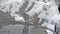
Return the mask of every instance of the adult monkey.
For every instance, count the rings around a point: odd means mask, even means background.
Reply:
[[[33,5],[34,7],[34,2],[30,2],[33,0],[25,0],[25,2],[20,9],[20,15],[22,15],[22,16],[25,20],[23,32],[21,33],[26,34],[28,34],[28,25],[29,19],[29,15],[25,13],[32,9]]]

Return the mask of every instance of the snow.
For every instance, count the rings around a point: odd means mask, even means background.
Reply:
[[[23,2],[23,0],[4,0],[6,1],[3,0],[2,2],[6,2],[7,5],[8,2],[8,4],[16,1],[21,2]]]
[[[45,2],[37,1],[32,9],[28,12],[26,13],[30,16],[34,16],[35,13],[39,13],[40,11],[41,9],[42,11],[42,6],[44,3]]]
[[[19,14],[16,14],[16,12],[19,12],[19,7],[21,7],[24,2],[24,0],[4,0],[6,1],[2,0],[0,4],[0,11],[1,9],[4,13],[9,12],[10,12],[11,17],[14,17],[16,21],[20,21],[19,20],[23,22],[24,22],[24,18],[22,16],[21,18]]]
[[[25,22],[24,18],[22,17],[15,17],[15,21]]]
[[[48,34],[53,34],[53,32],[49,30],[46,30]]]
[[[39,14],[37,13],[41,12],[38,16],[39,18],[43,18],[48,19],[48,23],[43,22],[45,23],[41,24],[45,26],[49,29],[54,30],[54,25],[57,23],[59,23],[60,15],[58,14],[59,12],[58,11],[58,7],[55,3],[54,0],[52,0],[48,2],[47,0],[47,3],[45,3],[41,1],[37,1],[32,9],[28,12],[27,13],[28,15],[32,17],[32,15],[33,17],[35,13]],[[44,6],[43,8],[44,5],[45,7],[47,10],[48,11],[43,10]],[[48,15],[47,16],[47,14],[48,14]],[[52,22],[53,22],[53,23],[52,24]],[[48,25],[48,26],[47,27],[47,25]]]
[[[55,24],[48,23],[44,22],[41,26],[44,26],[48,28],[49,29],[54,31],[55,25]],[[48,25],[48,26],[47,27],[47,25]]]
[[[19,11],[19,7],[24,3],[23,1],[25,0],[6,0],[4,1],[5,0],[1,1],[0,6],[0,10],[2,10],[4,12],[10,12],[11,10],[11,13],[14,12],[18,11],[17,12]]]
[[[28,7],[30,7],[34,1],[35,3],[31,10],[28,12],[26,13],[31,17],[35,15],[33,14],[39,14],[37,13],[42,12],[37,16],[40,18],[45,18],[47,20],[48,18],[48,23],[46,22],[43,23],[42,26],[45,26],[49,29],[53,30],[54,32],[54,27],[56,23],[59,23],[60,17],[60,15],[58,14],[59,12],[58,11],[58,7],[59,6],[55,5],[54,0],[49,1],[47,0],[45,1],[48,3],[44,3],[43,0],[39,1],[33,0],[35,1],[31,0],[30,1]],[[1,0],[0,3],[0,10],[1,10],[6,13],[7,12],[12,12],[10,13],[11,17],[14,17],[15,19],[15,21],[20,21],[25,22],[24,18],[22,17],[18,14],[15,13],[18,12],[19,12],[19,7],[21,7],[24,2],[24,0],[7,0],[9,1],[5,0]],[[48,34],[54,34],[51,32],[51,33],[49,32],[51,31],[47,30]],[[45,11],[44,8],[48,9]],[[12,8],[9,7],[13,6],[12,7]],[[48,15],[47,16],[47,14],[48,14]],[[41,21],[41,20],[40,19],[40,21]]]
[[[29,16],[34,16],[35,13],[39,13],[40,11],[41,13],[38,15],[39,18],[45,18],[45,19],[48,19],[48,23],[46,22],[43,23],[42,26],[46,26],[48,29],[50,29],[54,31],[55,25],[57,23],[59,24],[59,20],[60,20],[60,15],[59,15],[58,6],[57,5],[55,5],[55,3],[53,1],[52,2],[47,2],[47,3],[45,3],[40,1],[40,2],[36,2],[36,5],[34,5],[34,7],[27,13]],[[43,7],[42,7],[44,4],[47,5],[45,8],[47,8],[47,11],[43,10]],[[42,3],[40,4],[40,2]],[[52,32],[51,34],[53,34]],[[46,14],[46,13],[48,13]],[[48,31],[48,32],[50,32]],[[47,15],[48,14],[48,15]],[[49,34],[49,33],[48,33]]]

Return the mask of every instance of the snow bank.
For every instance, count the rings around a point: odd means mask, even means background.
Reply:
[[[14,19],[15,17],[15,21],[25,22],[24,18],[20,16],[17,14],[15,14]]]
[[[53,32],[49,30],[46,30],[48,34],[53,34]]]
[[[19,20],[24,22],[24,18],[22,16],[21,18],[19,14],[16,14],[16,12],[19,12],[19,8],[21,7],[24,2],[24,0],[1,0],[0,3],[1,1],[0,6],[0,11],[1,9],[4,13],[9,12],[12,18],[13,17],[14,17],[16,21],[20,21]]]

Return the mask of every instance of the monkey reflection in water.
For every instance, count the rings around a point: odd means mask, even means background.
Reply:
[[[29,19],[29,15],[28,15],[24,13],[24,16],[23,16],[25,20],[23,32],[21,33],[25,34],[28,34],[29,26],[28,27]]]

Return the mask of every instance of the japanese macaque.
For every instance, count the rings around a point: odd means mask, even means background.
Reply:
[[[33,20],[34,25],[33,28],[35,29],[39,28],[38,21],[39,23],[39,18],[37,17],[36,16]]]

